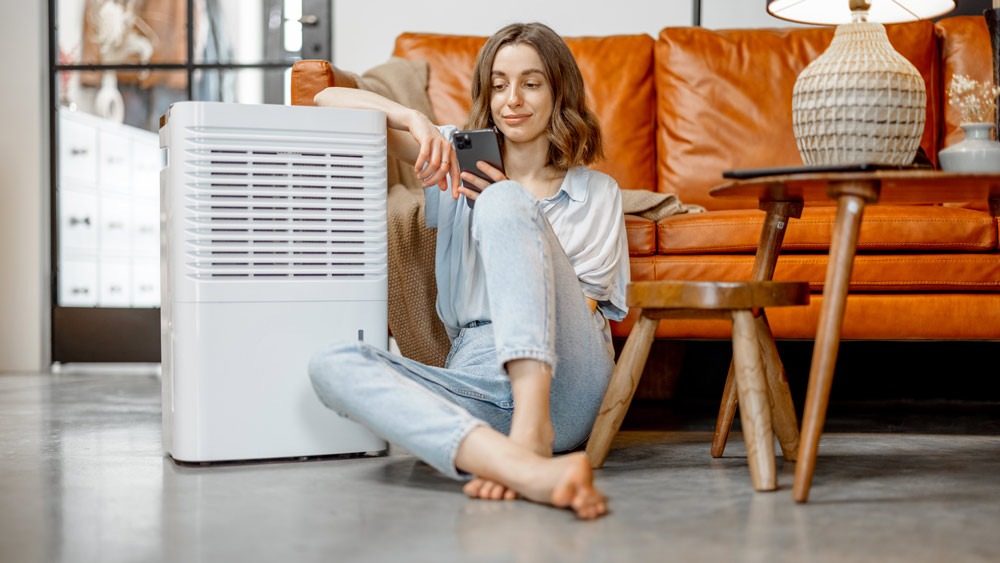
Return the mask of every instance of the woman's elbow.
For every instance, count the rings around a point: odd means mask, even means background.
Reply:
[[[313,101],[314,105],[319,106],[324,106],[328,105],[327,99],[329,96],[329,91],[332,90],[332,87],[327,87],[320,91],[314,96]]]

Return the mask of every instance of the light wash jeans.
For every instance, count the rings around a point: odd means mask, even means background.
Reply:
[[[403,447],[441,472],[456,479],[462,478],[454,463],[459,444],[471,430],[482,424],[508,434],[514,406],[510,383],[504,368],[506,361],[522,358],[535,358],[553,366],[550,405],[556,452],[573,449],[587,439],[614,367],[613,350],[603,314],[589,310],[575,272],[536,199],[519,184],[507,181],[492,185],[478,197],[471,231],[484,263],[491,320],[471,323],[456,336],[444,368],[432,367],[353,341],[335,343],[312,358],[308,369],[315,390],[325,406],[364,425],[390,442]]]

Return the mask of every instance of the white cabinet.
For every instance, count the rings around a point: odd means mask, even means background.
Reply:
[[[95,256],[98,249],[98,232],[99,228],[98,213],[98,197],[96,191],[64,189],[59,194],[59,247],[61,255],[84,255]]]
[[[130,154],[131,150],[130,138],[115,132],[104,130],[99,133],[99,159],[98,174],[101,190],[107,192],[130,193],[132,159]]]
[[[128,307],[132,305],[132,291],[131,268],[129,260],[125,259],[114,259],[102,258],[99,264],[98,274],[99,278],[98,305],[102,307]]]
[[[88,124],[71,119],[60,119],[60,147],[59,151],[60,173],[60,185],[64,186],[71,185],[75,187],[92,189],[96,187],[97,169],[97,130]]]
[[[110,122],[84,113],[59,111],[59,167],[57,193],[58,237],[58,264],[57,295],[58,305],[77,307],[159,307],[159,173],[162,158],[157,134],[132,127]]]
[[[58,299],[61,306],[80,307],[93,306],[97,304],[98,282],[98,270],[97,263],[92,260],[81,260],[65,259],[60,262]]]

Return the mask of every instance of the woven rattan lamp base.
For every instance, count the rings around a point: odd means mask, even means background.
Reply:
[[[926,94],[923,79],[913,65],[891,47],[882,23],[856,22],[839,26],[828,50],[805,68],[794,85],[792,107],[794,132],[803,162],[808,165],[871,163],[894,165],[908,165],[913,161],[923,132],[926,108]]]

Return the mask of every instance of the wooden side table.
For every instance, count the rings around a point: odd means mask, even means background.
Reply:
[[[586,455],[595,468],[602,465],[608,452],[612,438],[619,428],[639,382],[659,320],[672,318],[725,319],[732,321],[733,366],[730,371],[741,404],[740,413],[752,484],[757,491],[769,491],[777,488],[773,441],[776,433],[786,456],[798,447],[798,430],[786,380],[774,370],[772,360],[764,361],[762,351],[776,350],[772,335],[765,321],[758,321],[753,311],[766,307],[804,305],[809,303],[808,282],[752,281],[748,282],[648,281],[631,283],[628,287],[628,306],[640,309],[639,318],[627,340],[605,394],[587,446]]]
[[[864,206],[872,203],[917,204],[988,201],[991,215],[1000,217],[1000,174],[966,174],[931,171],[892,171],[793,174],[785,176],[772,176],[731,182],[712,189],[711,196],[758,199],[762,206],[778,203],[797,204],[826,203],[831,199],[837,200],[837,211],[823,292],[823,299],[812,360],[802,425],[793,497],[798,503],[807,501],[828,402],[838,350],[845,306]],[[780,241],[774,258],[780,250]]]
[[[775,488],[772,427],[777,435],[785,460],[796,460],[799,445],[798,426],[786,378],[764,310],[758,310],[746,316],[738,311],[768,306],[802,304],[802,284],[795,284],[799,289],[783,288],[784,298],[773,294],[766,302],[734,298],[726,284],[698,287],[696,282],[641,282],[629,286],[629,304],[643,310],[625,345],[594,424],[586,453],[593,467],[601,468],[610,448],[611,441],[621,424],[641,376],[659,319],[670,317],[732,318],[734,322],[734,360],[730,366],[712,450],[716,457],[721,455],[735,411],[737,400],[737,354],[745,367],[746,387],[753,398],[741,416],[752,413],[744,431],[754,485],[759,491]],[[741,291],[753,292],[766,288],[771,280],[789,218],[801,216],[803,202],[762,200],[759,207],[766,212],[750,281],[741,284]],[[748,338],[756,341],[762,363],[761,368],[751,347],[743,345]],[[759,371],[765,379],[767,392],[760,395]],[[766,399],[766,405],[759,404],[761,395]],[[686,287],[692,294],[682,295]]]

